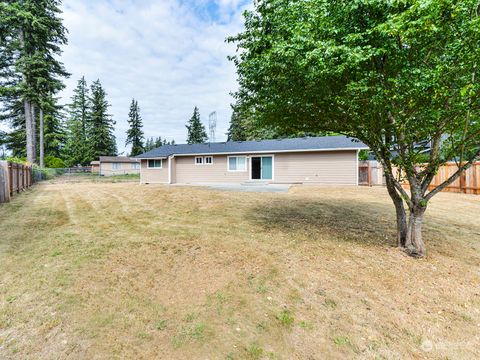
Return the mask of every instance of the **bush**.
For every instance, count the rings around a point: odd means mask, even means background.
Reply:
[[[22,164],[26,165],[28,164],[26,158],[24,157],[9,157],[8,156],[7,161],[14,163]]]
[[[65,164],[63,160],[59,158],[52,156],[46,156],[45,159],[45,167],[48,168],[65,168]]]

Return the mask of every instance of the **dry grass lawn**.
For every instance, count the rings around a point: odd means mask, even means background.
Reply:
[[[380,188],[331,187],[296,187],[284,194],[224,192],[198,188],[81,181],[77,183],[58,181],[38,185],[0,208],[0,359],[328,359],[474,359],[480,356],[480,196],[442,193],[432,201],[426,217],[425,236],[429,250],[428,259],[416,260],[405,256],[395,248],[394,212],[386,191]]]

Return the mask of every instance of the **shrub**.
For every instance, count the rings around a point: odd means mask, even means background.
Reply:
[[[46,156],[45,159],[45,167],[48,168],[65,168],[65,164],[63,160],[59,158],[52,156]]]

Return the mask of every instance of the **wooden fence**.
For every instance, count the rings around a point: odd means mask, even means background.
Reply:
[[[33,184],[33,178],[32,167],[20,164],[4,161],[0,161],[0,203],[5,202],[9,202],[11,198],[14,194],[18,193],[27,189]]]
[[[480,194],[480,162],[476,162],[469,168],[457,179],[442,191],[451,192],[473,194]],[[377,161],[361,161],[359,164],[359,184],[371,186],[380,185],[385,185],[383,169]],[[453,162],[446,164],[440,168],[429,186],[429,190],[431,190],[445,181],[458,170],[457,164]],[[406,188],[409,188],[409,184],[405,183],[402,185]]]

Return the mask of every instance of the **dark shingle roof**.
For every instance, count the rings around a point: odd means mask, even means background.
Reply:
[[[366,145],[356,139],[343,136],[327,136],[323,137],[309,137],[254,141],[234,141],[214,143],[166,145],[152,150],[136,157],[145,159],[149,158],[166,157],[172,155],[185,155],[190,154],[194,155],[207,154],[257,153],[268,152],[312,150],[359,149],[367,149]]]
[[[130,158],[131,157],[121,156],[100,156],[99,159],[100,162],[110,162],[129,163],[135,163],[139,160],[134,157]]]

